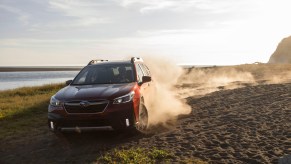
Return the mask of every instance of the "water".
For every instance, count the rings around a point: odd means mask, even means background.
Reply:
[[[35,72],[0,72],[0,90],[14,89],[17,88],[27,86],[38,86],[46,84],[63,83],[65,83],[65,81],[73,79],[77,74],[80,71],[39,71]]]

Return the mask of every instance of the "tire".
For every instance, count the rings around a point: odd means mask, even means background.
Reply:
[[[139,115],[139,120],[135,127],[136,131],[140,132],[141,133],[146,133],[148,126],[148,112],[144,104],[142,103],[140,104]]]

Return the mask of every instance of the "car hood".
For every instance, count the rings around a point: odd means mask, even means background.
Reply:
[[[89,85],[77,86],[71,85],[64,88],[59,91],[54,97],[62,101],[83,100],[89,100],[104,99],[113,100],[113,99],[126,94],[133,90],[133,88],[135,85],[135,83],[128,83],[124,84],[105,84]]]

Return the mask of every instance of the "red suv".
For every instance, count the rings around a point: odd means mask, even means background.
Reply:
[[[74,79],[66,82],[67,86],[62,89],[52,96],[48,108],[48,124],[50,129],[55,132],[64,131],[104,130],[116,130],[135,129],[143,133],[148,128],[148,114],[144,99],[145,89],[151,86],[151,78],[150,71],[141,58],[134,57],[131,60],[125,61],[91,60],[87,66],[82,69]]]

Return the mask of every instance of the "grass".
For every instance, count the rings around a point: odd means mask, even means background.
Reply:
[[[168,151],[155,148],[149,149],[137,147],[132,147],[134,148],[126,149],[112,149],[114,150],[108,152],[101,157],[97,159],[96,163],[100,163],[115,164],[119,163],[124,164],[145,164],[166,163],[173,163],[173,160],[178,157],[172,154],[172,153]],[[185,159],[181,160],[178,160],[178,163],[185,164],[206,164],[208,163],[197,158],[192,157],[192,158]]]
[[[39,87],[25,87],[17,89],[5,91],[1,91],[0,94],[0,120],[6,119],[17,116],[18,115],[26,114],[32,112],[34,112],[33,108],[34,108],[43,102],[44,102],[48,103],[51,96],[52,95],[58,91],[59,89],[63,87],[63,85],[59,84],[57,85],[47,85]]]
[[[166,163],[170,163],[170,160],[175,157],[173,155],[167,151],[154,148],[150,150],[143,148],[131,148],[127,150],[125,149],[114,149],[113,151],[109,152],[108,152],[103,156],[101,158],[97,159],[97,163],[107,163],[111,164],[120,163],[127,163],[125,164],[132,163],[138,163],[142,164],[147,163],[147,164],[154,163],[159,163],[161,162]]]
[[[2,91],[0,93],[0,140],[14,136],[23,134],[28,131],[32,131],[36,130],[41,125],[46,124],[45,120],[47,116],[47,109],[49,102],[51,96],[57,92],[61,88],[65,86],[62,84],[57,84],[53,85],[48,85],[37,87],[25,87],[12,90]]]

